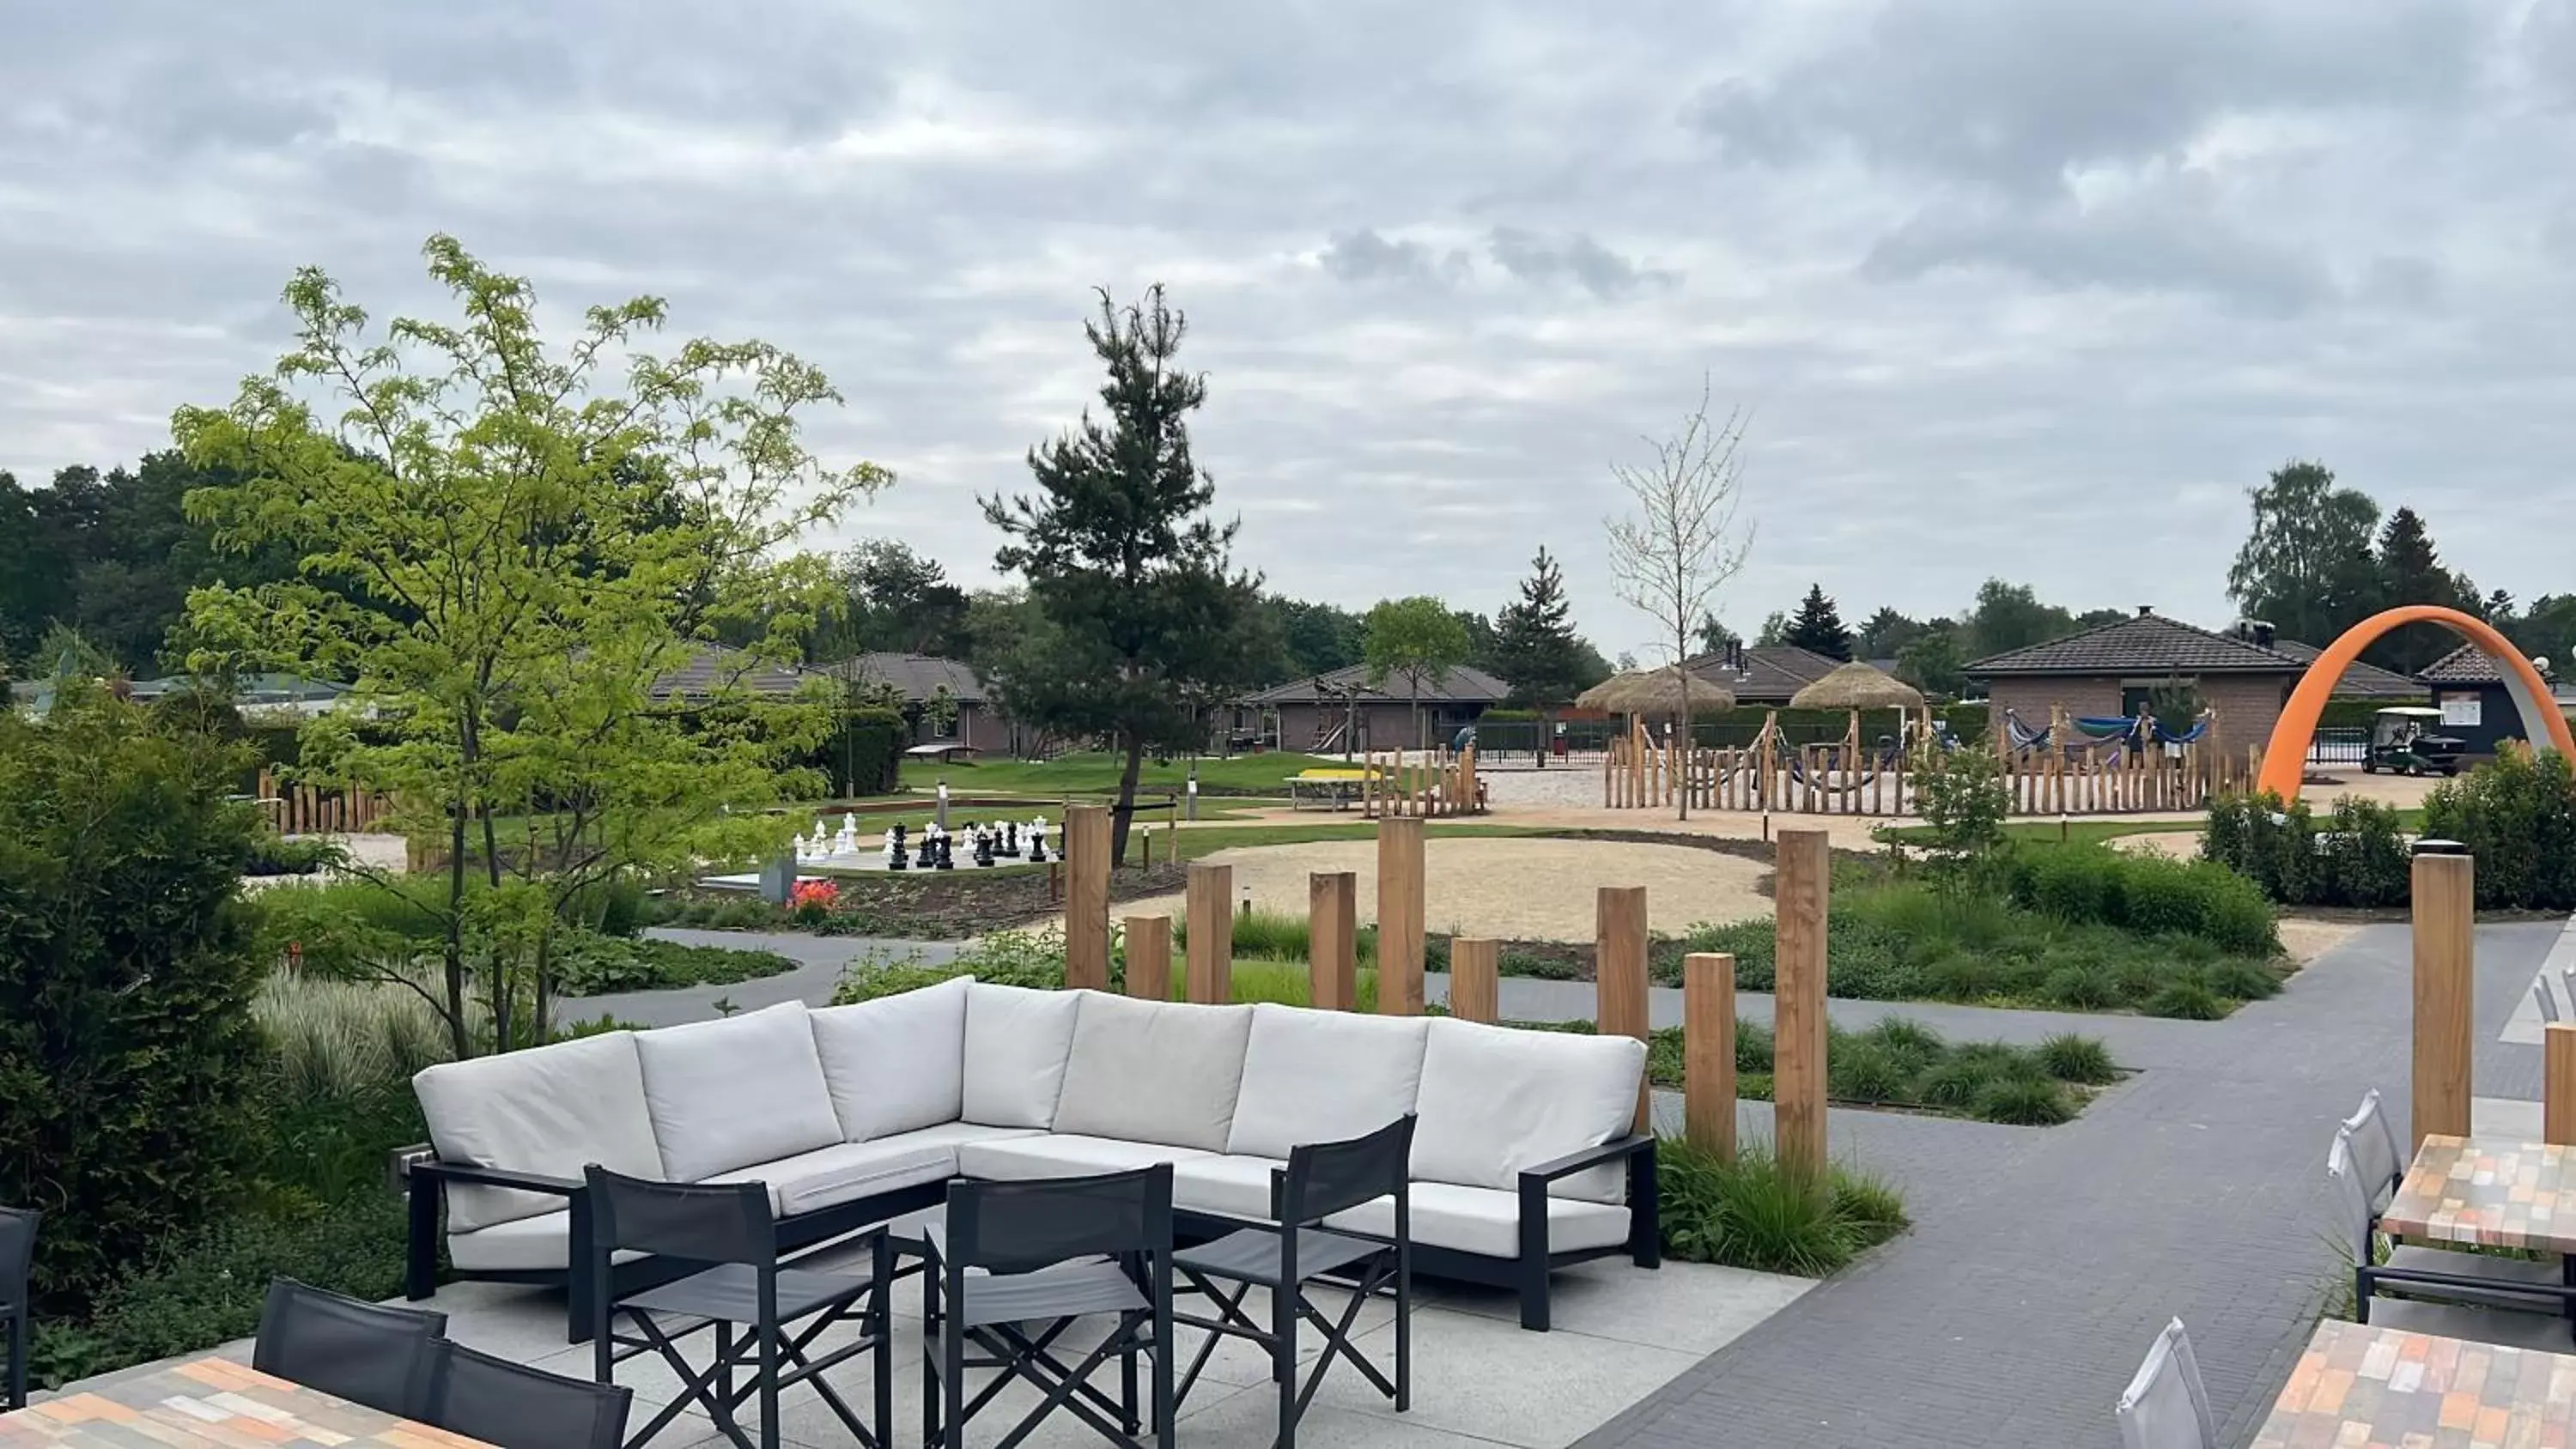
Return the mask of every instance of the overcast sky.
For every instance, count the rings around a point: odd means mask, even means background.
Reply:
[[[1722,612],[1744,630],[1818,580],[1854,622],[1876,605],[1943,613],[1996,573],[2074,607],[2146,603],[2216,625],[2249,486],[2291,455],[2321,457],[2349,484],[2424,512],[2448,561],[2522,597],[2576,587],[2576,0],[1890,0],[1886,3],[1065,4],[1058,0],[899,5],[101,0],[11,7],[0,21],[0,465],[27,480],[164,445],[173,406],[221,401],[284,343],[278,290],[296,264],[321,263],[380,317],[429,305],[416,248],[434,230],[534,279],[557,312],[646,290],[669,297],[679,335],[760,336],[820,363],[850,398],[812,432],[827,460],[882,462],[901,482],[843,530],[901,537],[978,583],[994,547],[973,496],[1026,485],[1025,449],[1072,423],[1098,383],[1079,331],[1093,288],[1169,283],[1212,388],[1194,435],[1248,563],[1283,591],[1352,605],[1418,591],[1491,612],[1542,541],[1564,556],[1581,627],[1614,653],[1653,632],[1612,594],[1602,539],[1612,459],[1637,459],[1700,395],[1753,410],[1745,479],[1760,537]]]

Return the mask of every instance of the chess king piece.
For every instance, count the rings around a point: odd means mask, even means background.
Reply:
[[[833,840],[832,855],[857,855],[858,849],[855,815],[846,813],[841,818],[841,826]]]
[[[1008,859],[1019,859],[1022,854],[1018,822],[1012,821],[1003,825],[1003,839],[1000,853]]]
[[[954,869],[953,848],[953,838],[946,829],[941,828],[937,838],[938,857],[936,868],[943,871]]]
[[[1044,863],[1048,858],[1045,846],[1044,821],[1041,817],[1031,822],[1028,834],[1029,846],[1029,860],[1034,863]]]

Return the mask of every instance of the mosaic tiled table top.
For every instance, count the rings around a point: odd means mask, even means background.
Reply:
[[[2331,1320],[2319,1327],[2251,1449],[2557,1449],[2576,1444],[2576,1357],[2486,1345]]]
[[[194,1360],[112,1384],[102,1389],[54,1399],[0,1418],[0,1449],[45,1445],[52,1449],[315,1449],[489,1449],[483,1443],[352,1404],[222,1359]]]
[[[2576,1251],[2576,1149],[2515,1141],[2427,1135],[2381,1221],[2384,1232],[2429,1241],[2558,1252]]]

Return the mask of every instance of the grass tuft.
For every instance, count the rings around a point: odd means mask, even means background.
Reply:
[[[1897,1194],[1883,1182],[1841,1164],[1831,1168],[1822,1181],[1810,1181],[1782,1165],[1766,1143],[1747,1143],[1730,1162],[1678,1139],[1665,1138],[1658,1148],[1658,1181],[1664,1251],[1675,1259],[1813,1276],[1836,1272],[1869,1248],[1904,1230],[1908,1223]]]
[[[2083,1085],[2105,1085],[2116,1079],[2118,1071],[2106,1045],[2099,1039],[2069,1033],[2050,1036],[2036,1050],[2050,1075],[2060,1081]]]
[[[2006,1124],[2040,1126],[2057,1125],[2072,1119],[2075,1110],[2064,1086],[2053,1079],[2017,1076],[2002,1076],[1989,1081],[1975,1096],[1972,1106],[1974,1114],[1984,1120]]]

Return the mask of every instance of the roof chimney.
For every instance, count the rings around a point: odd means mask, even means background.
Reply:
[[[2258,647],[2269,649],[2274,645],[2276,635],[2274,626],[2270,622],[2256,621],[2252,629],[2253,637],[2252,642]]]
[[[2139,604],[2136,609],[2137,617],[2149,617],[2153,615],[2153,606],[2148,604]]]

